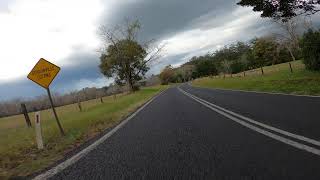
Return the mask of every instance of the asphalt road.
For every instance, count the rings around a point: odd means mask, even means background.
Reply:
[[[301,179],[320,180],[320,147],[316,144],[320,138],[320,120],[319,116],[320,104],[320,98],[299,97],[263,94],[196,88],[185,85],[180,88],[172,88],[163,93],[142,110],[132,119],[109,138],[74,164],[55,175],[50,179],[184,179],[203,179],[244,180],[263,179],[270,180]],[[232,115],[207,103],[216,105],[249,118],[259,123],[263,123],[268,126],[246,121],[234,114]],[[187,93],[197,96],[192,98]],[[271,126],[278,129],[268,129]]]

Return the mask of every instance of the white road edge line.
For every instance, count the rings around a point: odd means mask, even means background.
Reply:
[[[178,88],[183,94],[196,101],[210,109],[242,125],[252,130],[269,137],[299,149],[312,153],[316,155],[320,156],[320,150],[310,146],[294,141],[278,135],[274,134],[273,133],[260,128],[248,123],[222,111],[207,104],[205,100],[201,101],[188,93],[179,88]]]
[[[109,132],[93,143],[70,158],[54,167],[51,169],[33,178],[33,180],[43,180],[52,177],[71,165],[75,163],[90,152],[91,151],[95,149],[95,148],[106,140],[110,137],[117,131],[121,128],[130,120],[134,117],[142,110],[152,102],[158,97],[163,94],[166,90],[164,90],[152,98],[146,103],[132,114],[124,120]]]
[[[317,146],[320,146],[320,142],[316,140],[292,133],[276,128],[259,122],[231,111],[216,105],[202,99],[187,92],[186,93],[188,94],[199,100],[212,106],[216,108],[232,115],[242,119],[249,122],[260,126],[265,128],[276,132],[284,135],[290,137],[306,142]]]

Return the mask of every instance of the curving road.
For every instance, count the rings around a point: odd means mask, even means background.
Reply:
[[[192,87],[188,85],[184,85],[179,88],[170,88],[155,99],[105,141],[73,164],[54,175],[51,179],[150,179],[190,179],[245,180],[259,179],[274,180],[297,179],[320,180],[320,125],[319,113],[320,109],[320,98],[277,95],[221,90],[212,90]]]

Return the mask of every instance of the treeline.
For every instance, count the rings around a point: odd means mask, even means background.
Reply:
[[[59,93],[54,93],[53,97],[55,106],[62,106],[75,103],[89,100],[102,97],[116,93],[118,93],[122,91],[122,89],[112,85],[112,86],[101,88],[85,88],[79,91],[74,91],[63,95],[57,94]],[[33,112],[43,110],[50,108],[50,103],[47,95],[42,95],[44,96],[39,96],[30,100],[16,99],[4,102],[0,102],[0,117],[3,117],[13,115],[21,114],[21,103],[27,104],[26,105],[28,112]]]
[[[84,88],[81,90],[75,91],[65,94],[53,93],[53,99],[54,103],[57,107],[76,103],[94,99],[115,94],[123,93],[128,91],[128,86],[120,86],[116,84],[109,84],[111,85],[101,88]],[[50,103],[47,95],[43,95],[27,100],[20,98],[15,99],[3,102],[0,102],[0,118],[13,115],[21,114],[21,103],[25,104],[28,112],[32,112],[44,110],[50,108]],[[160,80],[158,76],[152,75],[148,78],[140,81],[135,85],[140,86],[151,86],[155,85],[160,84]]]
[[[224,75],[229,74],[234,74],[247,71],[248,70],[260,68],[262,74],[264,74],[263,67],[292,61],[302,58],[308,70],[320,70],[320,31],[309,30],[303,35],[298,37],[298,42],[296,43],[285,41],[279,41],[276,36],[271,36],[252,39],[250,42],[238,42],[222,48],[212,53],[208,53],[202,56],[193,57],[186,63],[177,68],[174,68],[170,65],[164,68],[160,74],[162,84],[166,84],[170,82],[176,83],[179,82],[185,82],[197,78],[207,76],[212,76],[220,74]],[[292,73],[294,71],[289,62],[289,67]]]

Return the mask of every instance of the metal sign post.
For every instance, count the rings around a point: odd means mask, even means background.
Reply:
[[[65,135],[64,131],[61,125],[54,106],[51,95],[49,87],[51,83],[59,72],[61,68],[48,61],[42,58],[41,58],[33,68],[29,74],[28,73],[28,78],[42,87],[46,89],[48,94],[52,110],[60,131],[63,136]]]
[[[63,136],[65,135],[64,131],[61,125],[55,109],[51,95],[50,89],[48,88],[47,87],[47,91],[49,98],[49,99],[51,106],[52,109],[57,123],[60,131]]]

